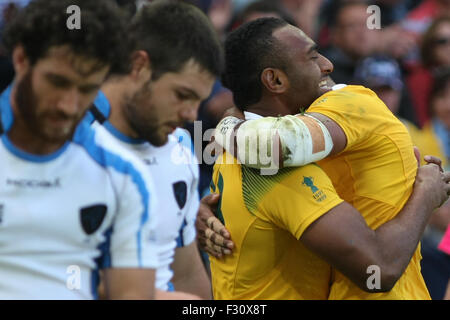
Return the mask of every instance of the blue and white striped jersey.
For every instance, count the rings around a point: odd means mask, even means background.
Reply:
[[[104,268],[156,268],[158,264],[155,234],[156,223],[155,214],[156,202],[153,182],[142,163],[124,150],[111,151],[104,140],[85,123],[80,123],[72,140],[67,142],[61,149],[51,155],[41,156],[29,154],[15,147],[4,132],[0,137],[0,233],[0,299],[95,299],[98,280],[98,270]],[[0,114],[4,131],[8,132],[14,120],[9,100],[11,88],[0,96]]]

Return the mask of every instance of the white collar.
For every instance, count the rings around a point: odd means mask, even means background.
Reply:
[[[337,84],[333,86],[332,89],[334,91],[341,89],[347,86],[347,84]]]
[[[245,120],[254,120],[259,119],[264,117],[262,116],[252,112],[244,111]]]

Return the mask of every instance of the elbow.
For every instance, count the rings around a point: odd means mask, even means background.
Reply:
[[[391,291],[397,282],[400,278],[402,274],[402,272],[400,271],[395,271],[395,270],[392,272],[388,272],[384,275],[382,275],[381,280],[381,292],[387,292]]]

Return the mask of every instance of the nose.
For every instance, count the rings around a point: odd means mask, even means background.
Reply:
[[[189,103],[181,109],[179,114],[182,120],[185,121],[192,122],[196,120],[197,120],[197,116],[198,108],[200,104],[200,102],[192,102],[194,103]]]
[[[62,112],[68,116],[73,116],[79,113],[80,112],[81,104],[81,99],[80,94],[76,87],[74,87],[65,91],[62,96],[57,105],[58,110]]]
[[[333,72],[334,67],[331,61],[326,58],[325,56],[321,55],[320,54],[320,58],[319,65],[322,73],[327,75]]]

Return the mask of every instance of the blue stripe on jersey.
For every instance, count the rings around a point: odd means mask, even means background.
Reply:
[[[78,126],[73,139],[73,142],[82,146],[97,163],[104,167],[111,167],[121,173],[131,176],[132,180],[136,185],[141,196],[143,208],[139,230],[137,234],[138,260],[139,267],[142,267],[142,250],[141,246],[142,240],[142,228],[149,218],[149,206],[150,196],[145,183],[141,175],[134,167],[131,163],[123,159],[119,156],[99,146],[95,142],[95,133],[85,121]]]
[[[110,249],[111,239],[111,235],[113,231],[113,226],[109,227],[104,233],[105,241],[98,246],[97,249],[100,250],[101,254],[96,260],[95,258],[96,268],[92,270],[91,275],[91,292],[94,299],[98,300],[98,286],[100,282],[99,271],[100,269],[111,268],[111,254]]]
[[[98,300],[99,299],[98,292],[98,286],[100,282],[99,270],[98,268],[91,270],[91,293],[94,300]]]
[[[85,115],[83,119],[82,118],[82,122],[87,122],[85,123],[92,124],[95,120],[95,119],[92,113],[88,110]]]
[[[110,103],[104,93],[100,90],[99,91],[94,101],[94,103],[97,108],[103,115],[106,119],[108,119],[110,115],[111,109]]]
[[[100,89],[93,103],[101,114],[106,118],[104,119],[108,119],[111,109],[110,104],[103,92]],[[91,124],[95,121],[95,117],[89,109],[82,121]]]
[[[185,130],[181,128],[177,128],[173,133],[173,134],[177,139],[180,144],[190,150],[194,156],[195,152],[194,145],[192,141],[192,139],[189,133]]]
[[[104,242],[99,245],[98,248],[101,252],[101,256],[95,260],[97,264],[100,269],[110,268],[112,264],[111,263],[111,253],[110,249],[111,243],[111,236],[113,232],[113,226],[112,226],[106,230],[104,234],[105,239],[106,238]]]
[[[2,125],[4,132],[8,132],[13,124],[14,118],[11,104],[10,103],[10,97],[12,88],[11,84],[2,94],[0,98],[0,109]]]
[[[187,225],[186,217],[183,221],[183,223],[179,230],[179,235],[177,239],[176,238],[177,246],[178,247],[184,247],[184,240],[183,233],[184,229]]]
[[[5,147],[13,154],[19,158],[32,162],[39,163],[47,162],[55,159],[61,155],[68,147],[70,145],[70,141],[67,141],[61,148],[54,152],[50,154],[46,155],[35,155],[24,151],[17,148],[13,144],[9,139],[6,134],[5,134],[0,137]]]
[[[172,282],[169,281],[167,284],[168,286],[168,290],[166,291],[170,292],[174,292],[175,290],[175,288]]]

